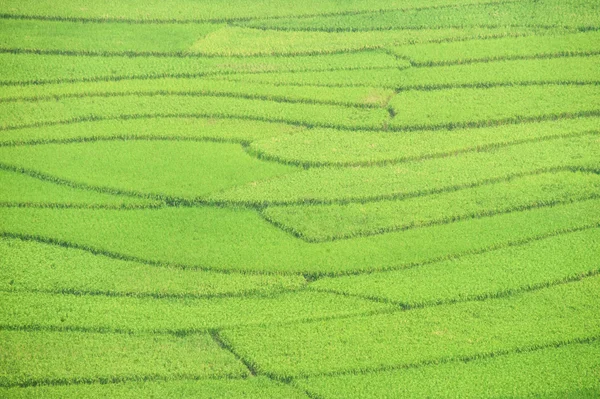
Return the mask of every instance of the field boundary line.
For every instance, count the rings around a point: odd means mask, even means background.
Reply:
[[[223,74],[214,80],[224,80],[230,82],[271,85],[277,87],[318,87],[341,88],[376,88],[393,90],[397,93],[404,91],[439,91],[455,89],[482,89],[482,90],[499,87],[518,87],[541,86],[596,86],[600,84],[600,80],[579,81],[575,80],[554,80],[499,82],[481,82],[452,84],[414,85],[399,86],[395,84],[388,85],[384,84],[357,83],[353,84],[339,83],[320,83],[316,82],[306,83],[292,83],[288,82],[280,83],[255,82],[255,81],[236,78],[236,75],[243,75],[243,72],[238,74]],[[381,68],[381,70],[401,70],[409,68],[395,68]],[[437,68],[436,66],[422,68]],[[323,71],[313,71],[316,73]],[[291,74],[298,72],[288,72]],[[284,71],[283,73],[289,73]]]
[[[271,161],[294,166],[298,166],[307,168],[314,167],[352,167],[363,166],[367,167],[386,166],[409,162],[418,162],[433,159],[445,158],[473,152],[486,152],[494,149],[508,147],[515,145],[548,141],[556,139],[577,137],[595,134],[600,134],[600,129],[591,129],[581,132],[556,134],[552,135],[522,139],[516,139],[509,141],[485,144],[481,144],[474,147],[467,147],[444,152],[432,153],[423,155],[409,156],[405,156],[400,158],[379,160],[375,161],[340,162],[312,161],[290,158],[279,156],[273,151],[271,152],[265,151],[258,145],[252,145],[262,140],[258,140],[248,141],[244,148],[247,153],[258,159]],[[0,141],[0,147],[5,145]],[[311,131],[305,130],[304,133]],[[299,136],[303,133],[298,132]]]
[[[250,270],[213,268],[197,265],[187,265],[141,258],[111,251],[100,248],[95,248],[91,246],[83,245],[68,241],[39,235],[15,233],[0,230],[0,237],[5,237],[48,244],[70,249],[77,249],[85,251],[95,255],[104,256],[113,259],[129,261],[151,266],[173,268],[177,269],[205,271],[223,274],[235,274],[285,276],[304,276],[303,272]]]
[[[476,219],[482,219],[490,217],[538,209],[549,208],[561,205],[570,204],[600,198],[600,193],[595,193],[582,196],[559,200],[552,200],[541,202],[533,201],[526,205],[522,205],[509,208],[488,210],[460,215],[447,217],[423,222],[418,222],[405,225],[396,225],[369,231],[361,231],[354,234],[343,234],[319,238],[307,237],[300,231],[268,216],[262,210],[258,210],[259,213],[267,222],[299,239],[309,243],[322,243],[329,242],[381,235],[395,232],[411,230],[436,226],[449,225],[457,222]]]
[[[334,272],[312,271],[280,271],[224,269],[169,263],[132,256],[63,240],[38,235],[15,233],[0,230],[0,237],[4,237],[55,245],[65,248],[79,249],[97,255],[104,256],[114,259],[136,262],[142,264],[160,267],[166,267],[189,270],[199,270],[225,274],[304,276],[305,280],[310,283],[324,277],[338,277],[356,275],[363,275],[407,269],[460,258],[465,256],[481,254],[505,248],[524,245],[536,241],[572,232],[595,228],[600,226],[600,222],[592,222],[574,227],[560,229],[528,237],[507,241],[482,248],[444,255],[418,262],[409,262],[398,266],[375,269],[343,270]]]
[[[252,289],[245,289],[239,292],[206,294],[180,293],[140,292],[127,291],[127,292],[95,290],[88,290],[72,288],[54,289],[32,289],[28,288],[8,289],[0,288],[0,293],[15,294],[33,294],[82,297],[130,298],[136,299],[173,300],[196,300],[219,299],[235,298],[254,299],[271,299],[288,294],[299,293],[307,290],[307,282],[303,285],[295,288],[282,288],[272,289],[268,291],[256,288]],[[303,276],[299,273],[294,276]]]
[[[360,15],[365,14],[376,14],[390,12],[409,11],[445,8],[460,7],[476,4],[506,4],[518,2],[518,0],[493,0],[486,3],[474,1],[472,2],[424,6],[418,7],[402,7],[379,9],[355,10],[347,10],[336,12],[328,12],[309,14],[295,14],[264,17],[241,17],[219,18],[193,19],[144,19],[122,18],[107,17],[103,18],[91,17],[77,17],[49,16],[18,14],[4,13],[0,14],[0,19],[15,19],[47,21],[84,22],[111,23],[109,22],[124,23],[157,24],[174,24],[179,23],[183,24],[196,23],[221,23],[241,21],[264,20],[291,19],[301,19],[319,17]]]
[[[525,171],[514,173],[509,173],[504,175],[456,185],[424,190],[417,190],[409,192],[400,192],[369,196],[352,197],[329,199],[305,198],[300,198],[296,200],[277,201],[257,200],[215,200],[199,201],[198,204],[202,204],[220,206],[240,206],[259,209],[270,206],[324,205],[343,205],[353,203],[360,204],[378,202],[385,200],[401,200],[411,198],[417,198],[437,194],[453,192],[495,183],[509,181],[513,179],[528,176],[533,176],[541,174],[566,171],[575,172],[593,173],[598,174],[600,170],[593,167],[574,165],[576,164],[566,164],[564,165],[554,166],[532,169]]]
[[[205,199],[196,197],[190,199],[182,197],[155,194],[95,185],[65,179],[35,170],[13,165],[0,163],[0,170],[18,173],[44,181],[63,186],[118,196],[159,201],[170,207],[190,207],[203,206],[237,208],[244,208],[258,210],[268,206],[324,205],[341,205],[353,203],[361,204],[389,200],[401,200],[411,198],[418,198],[436,194],[448,193],[511,180],[522,177],[563,171],[591,173],[600,173],[600,171],[592,167],[581,166],[568,164],[534,169],[523,172],[511,173],[501,176],[473,181],[463,184],[425,190],[418,190],[410,192],[399,192],[368,197],[366,196],[329,199],[302,198],[291,201],[237,200]],[[265,221],[273,223],[270,219]]]
[[[390,120],[382,120],[382,127],[354,127],[316,122],[300,122],[287,119],[272,119],[254,116],[233,115],[214,113],[174,113],[166,114],[162,113],[150,114],[123,114],[116,116],[105,116],[95,115],[50,121],[41,121],[25,124],[4,126],[0,128],[0,132],[42,127],[73,124],[85,122],[113,120],[129,120],[163,118],[211,118],[258,121],[262,122],[283,123],[292,126],[299,126],[309,128],[319,127],[336,129],[342,131],[358,131],[365,132],[374,131],[378,132],[433,131],[463,128],[472,128],[498,126],[508,124],[510,125],[567,119],[573,119],[600,116],[600,109],[588,111],[568,112],[538,115],[529,117],[516,116],[485,121],[451,123],[432,125],[403,125],[384,128]]]
[[[256,20],[248,21],[233,22],[231,26],[268,32],[302,32],[311,33],[315,32],[326,33],[357,33],[380,32],[391,32],[414,31],[433,30],[456,29],[496,29],[500,28],[531,29],[537,29],[550,30],[560,28],[571,31],[574,33],[580,31],[595,31],[600,29],[600,27],[595,25],[575,25],[565,26],[557,24],[544,25],[542,24],[477,24],[463,25],[459,24],[437,25],[428,26],[424,25],[389,26],[383,27],[363,28],[355,26],[346,28],[340,27],[308,27],[264,26],[251,24]],[[491,2],[472,4],[469,6],[493,5],[498,4],[503,2]],[[523,32],[522,35],[540,35],[536,32]],[[381,13],[383,14],[397,12],[399,11],[390,11]]]
[[[228,340],[221,335],[219,329],[213,329],[208,332],[217,345],[223,349],[229,352],[240,362],[246,367],[252,377],[263,376],[276,383],[281,383],[289,386],[293,389],[298,390],[306,394],[309,399],[320,399],[320,398],[310,393],[303,388],[293,383],[290,379],[280,378],[274,374],[262,371],[254,361],[242,356]]]
[[[592,51],[561,51],[552,53],[548,53],[524,55],[510,55],[494,57],[468,58],[457,60],[447,60],[441,61],[437,60],[423,61],[416,61],[407,56],[403,56],[390,52],[387,54],[394,54],[401,59],[408,60],[414,68],[424,68],[437,67],[456,66],[483,63],[491,63],[507,61],[532,60],[558,59],[561,58],[590,58],[600,55],[600,50],[596,50]],[[488,39],[481,39],[482,41]]]
[[[379,50],[383,49],[384,44],[371,44],[356,48],[324,49],[315,49],[303,51],[285,52],[260,52],[244,54],[242,53],[228,53],[225,48],[223,52],[214,52],[210,53],[202,52],[159,52],[125,51],[105,51],[83,50],[51,49],[20,48],[0,47],[0,54],[21,54],[52,55],[70,57],[126,57],[130,58],[141,57],[157,57],[162,58],[166,57],[177,58],[262,58],[277,57],[286,58],[290,57],[313,56],[343,54],[351,54]]]
[[[132,382],[173,381],[190,380],[194,381],[215,380],[244,380],[248,377],[232,373],[229,373],[221,376],[199,376],[191,374],[168,375],[154,374],[150,374],[126,376],[109,376],[87,377],[60,378],[50,379],[32,379],[19,383],[0,384],[0,388],[24,388],[42,386],[61,386],[84,385],[105,385]]]
[[[308,287],[309,291],[337,294],[346,297],[350,297],[373,301],[379,303],[397,306],[405,311],[431,308],[470,302],[484,302],[490,300],[507,298],[558,286],[569,284],[600,275],[600,267],[583,272],[567,276],[561,279],[550,280],[543,282],[527,285],[520,286],[515,288],[464,297],[459,299],[455,298],[445,300],[429,301],[412,304],[382,297],[351,293],[326,288],[314,287]]]
[[[124,211],[129,210],[152,209],[164,208],[165,204],[161,203],[151,204],[117,204],[113,205],[109,204],[91,203],[88,204],[84,203],[76,203],[44,202],[0,202],[0,208],[29,208],[44,209],[48,208],[53,209],[91,209],[114,210],[122,210]]]
[[[22,147],[55,144],[66,145],[70,144],[91,143],[109,141],[182,141],[215,143],[230,144],[238,144],[243,147],[250,144],[252,141],[241,139],[216,136],[200,136],[196,137],[190,136],[179,136],[175,135],[171,136],[154,135],[146,136],[119,134],[108,136],[84,136],[67,138],[45,139],[33,139],[29,141],[0,141],[0,147]]]
[[[195,73],[163,73],[132,75],[121,75],[115,76],[101,75],[78,78],[63,78],[40,80],[41,79],[23,80],[10,80],[0,81],[0,87],[5,86],[9,87],[20,86],[43,85],[52,85],[82,83],[92,83],[117,82],[125,80],[134,81],[169,79],[192,79],[205,78],[212,81],[219,80],[234,80],[232,79],[221,79],[225,76],[244,74],[242,75],[256,75],[284,73],[332,72],[345,71],[366,71],[396,69],[401,70],[411,68],[411,66],[400,66],[396,67],[390,66],[379,67],[373,66],[368,67],[360,66],[354,67],[345,67],[309,69],[266,70],[264,71],[248,71],[240,70],[236,71],[218,70],[211,70]],[[279,86],[275,84],[267,84],[263,83],[261,84]]]
[[[212,333],[210,332],[246,328],[260,328],[290,326],[303,324],[318,323],[339,320],[343,320],[394,314],[398,313],[443,306],[449,306],[469,302],[484,302],[490,300],[500,300],[516,295],[521,295],[535,292],[547,288],[551,288],[578,282],[588,278],[594,277],[600,274],[600,269],[596,269],[564,281],[556,282],[550,285],[521,290],[501,296],[493,296],[486,298],[451,301],[446,303],[407,307],[386,301],[364,297],[356,295],[337,292],[326,293],[341,297],[353,297],[370,302],[375,302],[382,305],[388,305],[377,309],[352,313],[334,314],[301,318],[289,320],[266,322],[250,322],[212,327],[205,327],[181,329],[143,329],[139,330],[123,328],[107,327],[60,326],[54,325],[22,324],[0,324],[0,330],[23,331],[74,332],[108,334],[149,334],[182,336]],[[249,362],[254,365],[254,369],[261,373],[260,366],[255,363]],[[308,291],[317,292],[309,289]]]
[[[279,103],[303,104],[318,105],[331,105],[352,108],[358,108],[377,109],[382,107],[374,103],[373,104],[344,101],[336,101],[324,100],[316,98],[299,98],[287,97],[284,95],[257,95],[242,93],[236,93],[232,91],[200,90],[190,90],[186,91],[170,90],[153,90],[141,91],[121,92],[88,92],[38,96],[30,97],[26,97],[0,98],[0,103],[39,102],[46,102],[69,98],[93,98],[97,97],[104,98],[127,97],[127,96],[142,97],[165,96],[215,97],[256,100]],[[264,84],[258,83],[257,85],[269,86]]]
[[[334,272],[335,273],[320,272],[306,273],[309,279],[309,284],[321,278],[326,277],[334,278],[338,277],[366,275],[404,270],[428,265],[451,260],[459,259],[468,256],[482,254],[511,247],[516,247],[528,244],[537,241],[574,232],[600,227],[600,221],[597,221],[569,228],[564,228],[532,236],[514,240],[510,240],[497,244],[491,245],[487,247],[445,255],[418,262],[411,262],[396,266],[375,269],[349,270]]]
[[[556,348],[557,349],[565,346],[577,344],[590,344],[600,340],[600,336],[596,335],[584,336],[570,339],[539,344],[527,345],[520,347],[480,353],[473,355],[450,357],[446,357],[434,360],[428,360],[416,363],[375,367],[367,367],[360,369],[344,370],[320,373],[295,375],[290,375],[289,378],[296,379],[300,379],[320,377],[333,377],[354,374],[364,375],[392,371],[434,366],[451,363],[467,363],[472,361],[489,359],[508,355],[533,352],[540,350]]]

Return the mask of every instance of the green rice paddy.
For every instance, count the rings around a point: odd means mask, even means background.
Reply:
[[[160,1],[3,0],[0,9],[0,398],[600,398],[600,4],[594,0],[306,0]]]

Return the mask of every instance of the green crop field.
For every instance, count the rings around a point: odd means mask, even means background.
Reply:
[[[309,399],[384,398],[600,398],[600,1],[594,0],[153,0],[0,0],[0,398],[305,398]]]

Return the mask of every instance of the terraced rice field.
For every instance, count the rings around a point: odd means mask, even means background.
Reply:
[[[600,4],[595,0],[302,0],[161,1],[2,0],[0,10],[0,397],[13,398],[426,398],[600,398]]]

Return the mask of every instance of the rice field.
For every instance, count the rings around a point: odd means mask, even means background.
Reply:
[[[0,398],[599,398],[600,392],[600,4],[595,0],[303,0],[161,1],[2,0],[0,8]]]

